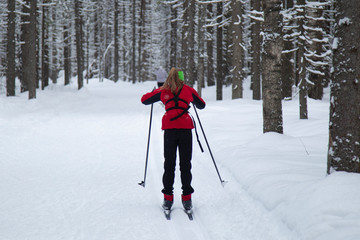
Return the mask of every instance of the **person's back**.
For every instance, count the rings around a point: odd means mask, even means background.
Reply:
[[[167,76],[167,72],[161,67],[154,72],[154,73],[156,76],[157,83],[158,87],[161,87],[164,83],[166,80]]]

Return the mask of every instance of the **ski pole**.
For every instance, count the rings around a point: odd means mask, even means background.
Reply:
[[[146,176],[147,172],[148,158],[149,151],[150,139],[151,130],[152,120],[153,108],[153,104],[151,104],[151,108],[150,119],[149,126],[148,139],[147,146],[146,159],[145,163],[144,180],[142,182],[138,183],[139,185],[144,187],[145,189]]]
[[[213,162],[218,176],[222,185],[223,187],[225,182],[221,177],[216,163],[211,150],[208,142],[203,128],[198,114],[196,108],[194,104],[193,105],[194,109],[200,126],[206,143],[211,156]]]

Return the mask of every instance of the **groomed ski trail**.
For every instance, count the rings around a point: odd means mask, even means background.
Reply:
[[[191,222],[183,210],[181,200],[181,187],[178,166],[177,164],[174,187],[174,204],[171,213],[171,220],[168,220],[164,217],[164,224],[167,228],[168,235],[173,239],[178,240],[186,240],[190,239],[197,240],[209,240],[212,239],[208,236],[206,228],[202,226],[200,221],[197,221],[196,216]],[[150,157],[149,161],[151,161],[150,174],[152,178],[152,183],[151,190],[158,200],[158,204],[161,205],[163,200],[163,194],[161,193],[162,185],[163,163],[163,132],[161,129],[161,119],[165,109],[157,102],[154,106],[153,123],[151,136],[152,136],[150,147]],[[159,216],[165,216],[162,212],[159,211]],[[177,155],[177,163],[179,159]]]

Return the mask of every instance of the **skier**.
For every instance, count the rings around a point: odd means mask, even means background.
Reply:
[[[157,83],[158,87],[161,87],[164,83],[167,77],[167,74],[165,70],[161,67],[160,67],[153,73],[156,75]]]
[[[192,129],[195,127],[193,121],[188,112],[191,102],[199,109],[205,108],[205,102],[194,89],[184,83],[184,79],[183,72],[178,69],[173,67],[170,71],[168,76],[163,86],[151,92],[144,94],[141,99],[142,103],[148,105],[160,100],[165,106],[166,112],[162,119],[162,130],[164,130],[164,163],[163,186],[162,192],[164,195],[163,209],[170,211],[173,204],[173,188],[175,173],[177,147],[179,149],[180,165],[182,189],[182,202],[183,206],[186,211],[191,211],[192,207],[191,195],[194,191],[191,185],[192,176],[191,171],[192,145]]]

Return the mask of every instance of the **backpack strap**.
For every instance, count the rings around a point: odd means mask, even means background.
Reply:
[[[176,102],[175,103],[175,106],[167,109],[166,111],[174,110],[175,109],[179,109],[183,110],[180,114],[170,119],[170,121],[173,121],[179,118],[185,114],[186,113],[187,113],[190,108],[190,106],[188,102],[187,102],[183,99],[179,98],[179,96],[183,88],[181,88],[175,95],[174,93],[174,98],[168,100],[165,104],[165,105],[172,101]],[[180,107],[179,105],[179,101],[180,101],[184,102],[187,106],[186,108],[184,107]]]

